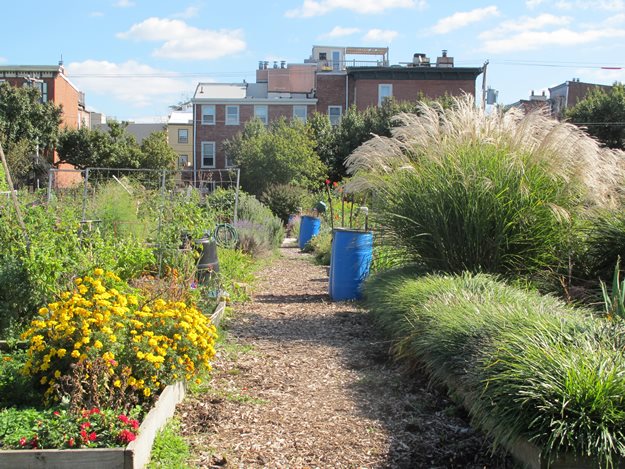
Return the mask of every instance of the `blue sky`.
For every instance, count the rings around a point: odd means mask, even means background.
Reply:
[[[258,60],[283,60],[299,64],[309,56],[313,45],[360,46],[390,46],[390,63],[409,62],[415,52],[422,52],[435,59],[444,48],[455,58],[456,66],[480,66],[488,59],[487,85],[499,90],[499,102],[507,104],[576,77],[583,81],[607,84],[625,80],[625,70],[604,67],[625,67],[625,0],[529,0],[505,1],[381,0],[183,1],[139,0],[57,0],[53,2],[8,3],[3,9],[2,20],[4,40],[0,46],[0,65],[53,65],[62,57],[70,78],[86,95],[87,106],[117,119],[149,121],[168,114],[168,105],[190,98],[198,81],[233,82],[254,81]]]

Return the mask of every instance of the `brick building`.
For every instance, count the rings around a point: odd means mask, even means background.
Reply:
[[[595,84],[582,82],[574,78],[573,80],[565,82],[549,89],[552,117],[561,118],[565,110],[576,105],[580,100],[584,99],[591,90],[597,88],[601,89],[606,92],[610,92],[613,86]]]
[[[42,102],[51,102],[62,107],[62,126],[75,129],[85,125],[89,126],[90,115],[85,108],[85,96],[66,76],[64,67],[60,64],[55,66],[25,65],[6,65],[0,66],[0,82],[7,82],[14,86],[31,86],[40,90]],[[59,187],[68,186],[81,180],[78,173],[60,172],[55,183]],[[49,156],[52,164],[59,166],[59,169],[74,169],[71,165],[57,165],[59,159],[55,151]]]
[[[222,142],[241,131],[246,121],[256,117],[267,123],[281,116],[305,120],[312,112],[327,113],[332,124],[337,124],[347,108],[353,105],[360,110],[379,105],[384,99],[392,97],[399,101],[413,101],[422,97],[435,98],[445,95],[475,94],[475,81],[483,71],[481,67],[455,67],[453,58],[448,56],[446,50],[433,64],[425,54],[415,54],[409,62],[390,65],[388,58],[389,48],[314,46],[310,57],[299,64],[259,62],[255,83],[199,83],[192,100],[194,133],[193,169],[230,167],[232,163],[224,152]]]

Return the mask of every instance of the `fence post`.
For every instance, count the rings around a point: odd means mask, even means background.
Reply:
[[[162,275],[163,252],[162,239],[162,233],[161,235],[163,221],[163,217],[165,202],[166,171],[167,170],[162,170],[161,179],[161,206],[159,216],[157,238],[157,242],[159,249],[159,279]]]
[[[238,218],[238,209],[239,191],[240,173],[240,169],[237,169],[236,185],[235,196],[235,203],[234,208],[233,223],[236,223]]]
[[[55,169],[51,168],[48,173],[48,183],[47,190],[48,188],[47,199],[47,203],[50,204],[52,199],[53,174],[54,175],[55,173]]]

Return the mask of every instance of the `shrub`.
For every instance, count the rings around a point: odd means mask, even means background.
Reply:
[[[284,238],[285,232],[283,225],[280,219],[273,215],[270,209],[257,200],[255,197],[247,194],[241,194],[239,205],[239,219],[255,223],[263,226],[268,235],[270,242],[271,248],[278,248],[281,244]]]
[[[175,381],[185,379],[190,380],[199,371],[210,368],[209,362],[214,354],[215,329],[203,314],[182,302],[168,303],[159,298],[139,305],[139,297],[125,292],[127,288],[116,275],[96,269],[94,275],[76,279],[76,289],[62,293],[59,300],[38,311],[41,318],[32,321],[31,327],[22,337],[29,340],[28,359],[23,372],[32,376],[38,385],[46,389],[44,395],[48,402],[77,394],[72,382],[80,383],[80,379],[71,380],[73,371],[78,365],[84,365],[84,374],[97,374],[99,380],[86,389],[82,399],[87,402],[109,401],[108,395],[118,389],[128,394],[128,399],[135,396],[142,400],[151,400],[154,394]],[[95,369],[104,363],[105,370],[95,373]],[[68,378],[63,387],[58,384],[62,378]]]
[[[303,208],[308,196],[307,189],[289,184],[275,184],[268,187],[262,195],[260,199],[264,204],[270,208],[274,215],[278,217],[286,226],[290,215],[298,213],[298,209]]]
[[[377,275],[366,284],[366,302],[376,322],[394,341],[394,353],[416,365],[424,365],[434,378],[450,386],[452,391],[469,396],[473,404],[469,410],[475,422],[493,435],[496,443],[512,442],[519,436],[533,441],[548,458],[565,452],[598,458],[602,466],[610,466],[616,458],[625,456],[622,430],[625,420],[622,396],[625,391],[625,356],[622,352],[625,326],[621,321],[610,322],[594,318],[586,310],[574,309],[554,298],[508,286],[486,275],[464,275],[460,277],[425,276],[417,279],[415,269],[404,268]]]
[[[321,265],[330,265],[332,234],[329,230],[324,230],[315,236],[314,235],[304,248],[304,252],[312,252],[317,263]]]
[[[239,220],[234,226],[238,234],[238,247],[241,251],[254,257],[259,257],[268,252],[273,248],[271,234],[267,229],[267,227],[248,220]]]

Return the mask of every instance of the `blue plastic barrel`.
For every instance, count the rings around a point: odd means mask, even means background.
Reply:
[[[299,234],[298,246],[303,249],[306,244],[311,238],[319,233],[321,221],[320,219],[315,217],[305,215],[301,216]]]
[[[372,232],[344,229],[339,228],[333,231],[329,285],[329,293],[331,298],[336,301],[350,300],[360,298],[361,294],[360,288],[363,281],[368,275],[372,257],[373,239]]]

